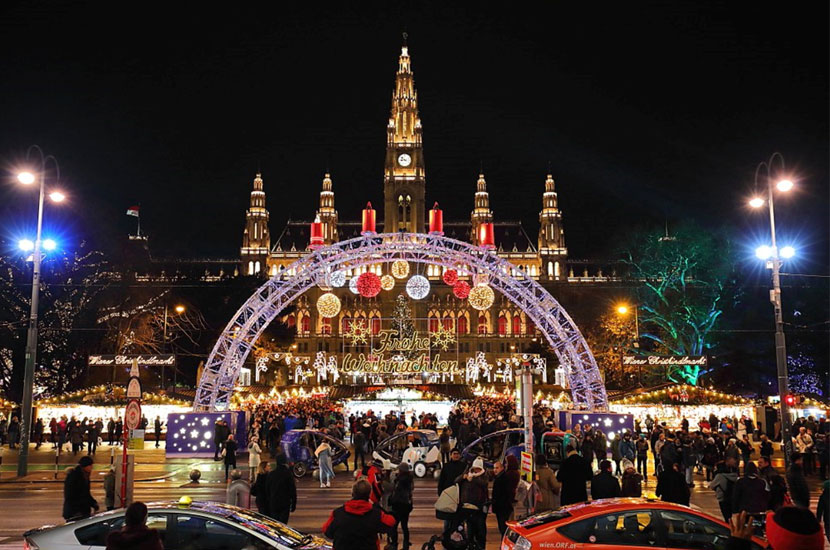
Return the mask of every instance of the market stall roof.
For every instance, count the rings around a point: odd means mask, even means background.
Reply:
[[[651,390],[640,389],[619,396],[615,399],[611,400],[610,404],[644,405],[653,404],[688,405],[717,404],[735,404],[748,405],[754,403],[754,400],[737,395],[722,392],[697,386],[685,385],[673,385]]]
[[[118,386],[109,388],[105,386],[96,386],[40,400],[35,402],[36,407],[77,404],[105,406],[122,405],[126,404],[125,388]],[[142,392],[142,403],[149,405],[168,405],[189,406],[190,402],[151,392]]]

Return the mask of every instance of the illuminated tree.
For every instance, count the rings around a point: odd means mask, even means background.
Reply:
[[[652,342],[655,352],[673,355],[704,355],[713,346],[712,335],[726,307],[736,298],[732,252],[730,242],[720,233],[688,224],[680,227],[673,235],[659,231],[643,231],[634,234],[622,252],[622,262],[629,267],[628,277],[637,285],[641,333],[640,338]],[[667,372],[670,381],[696,384],[702,373],[699,366],[677,366]]]
[[[633,316],[623,316],[613,313],[609,313],[602,316],[586,330],[585,337],[600,369],[604,373],[606,385],[611,388],[618,388],[623,389],[633,386],[638,380],[638,374],[637,367],[622,365],[622,355],[636,351],[633,345],[635,341],[635,327]]]

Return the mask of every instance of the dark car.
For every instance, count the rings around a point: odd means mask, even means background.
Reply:
[[[484,462],[486,468],[491,469],[495,462],[502,462],[506,457],[511,455],[521,460],[521,452],[525,450],[524,439],[524,430],[520,428],[512,428],[491,433],[475,440],[462,450],[462,457],[469,463],[480,457]]]
[[[304,476],[305,474],[318,468],[318,460],[314,453],[318,446],[325,440],[332,449],[332,467],[344,463],[348,471],[348,459],[351,453],[343,442],[324,433],[314,430],[290,430],[283,435],[280,444],[294,475],[299,478]]]

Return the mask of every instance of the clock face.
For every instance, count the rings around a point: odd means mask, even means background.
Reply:
[[[403,153],[398,156],[398,162],[400,166],[404,167],[408,167],[411,163],[411,159],[410,155],[406,153]]]

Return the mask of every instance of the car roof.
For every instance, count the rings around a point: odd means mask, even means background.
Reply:
[[[577,517],[591,515],[598,513],[606,513],[645,507],[650,508],[670,509],[687,511],[688,509],[699,513],[699,509],[655,499],[645,498],[612,498],[610,499],[601,499],[562,507],[561,509],[570,513],[572,517]]]

